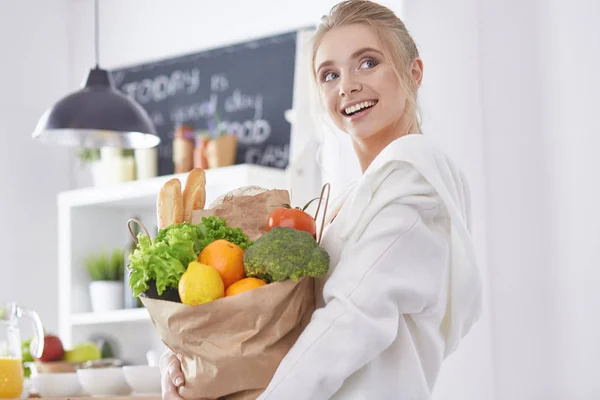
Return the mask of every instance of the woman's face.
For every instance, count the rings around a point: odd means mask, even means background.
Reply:
[[[394,129],[399,126],[405,109],[407,96],[392,68],[385,60],[375,32],[366,25],[356,24],[333,29],[326,33],[315,55],[315,70],[320,95],[330,116],[338,128],[348,133],[353,139],[364,140],[379,132]]]

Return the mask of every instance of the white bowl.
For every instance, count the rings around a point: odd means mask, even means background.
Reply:
[[[48,374],[39,374],[31,377],[30,382],[31,388],[29,389],[44,398],[49,397],[63,397],[78,396],[82,394],[82,388],[76,373],[52,373]]]
[[[127,382],[135,394],[140,395],[152,395],[161,394],[161,381],[160,370],[158,366],[140,365],[135,366],[124,366],[123,371]]]
[[[88,394],[94,396],[112,396],[127,395],[131,393],[131,387],[127,384],[122,367],[111,367],[109,368],[97,368],[81,369],[77,370],[79,381],[84,391]]]

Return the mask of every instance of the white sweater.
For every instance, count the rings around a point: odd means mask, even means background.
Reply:
[[[260,400],[319,400],[324,399],[363,400],[429,400],[444,357],[452,352],[479,317],[481,308],[481,284],[469,232],[468,189],[460,173],[443,153],[432,145],[424,135],[414,134],[398,139],[385,148],[359,180],[346,191],[332,208],[330,216],[340,211],[325,232],[322,244],[331,256],[331,268],[323,289],[323,306],[315,311],[311,321],[282,362]]]

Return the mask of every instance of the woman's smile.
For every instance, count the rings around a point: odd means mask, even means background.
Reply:
[[[365,116],[369,114],[373,107],[377,106],[378,100],[367,100],[365,101],[358,101],[350,103],[342,108],[341,112],[344,116],[346,118],[353,122],[357,121],[361,119]]]

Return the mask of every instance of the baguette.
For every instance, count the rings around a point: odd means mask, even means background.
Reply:
[[[206,180],[205,171],[200,168],[194,168],[188,175],[185,187],[183,192],[184,214],[184,221],[191,222],[193,210],[200,210],[205,208],[206,194],[205,190]]]
[[[206,192],[205,187],[198,187],[192,194],[190,202],[191,206],[188,217],[189,222],[191,222],[192,212],[194,210],[202,210],[205,208],[206,196]]]
[[[183,198],[181,188],[181,182],[177,179],[171,179],[165,183],[158,194],[157,205],[157,216],[158,228],[161,229],[167,226],[179,224],[184,222],[184,209]]]

